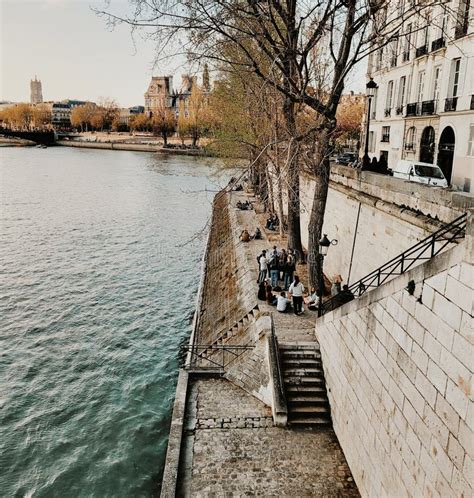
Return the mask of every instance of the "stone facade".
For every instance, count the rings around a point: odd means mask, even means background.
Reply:
[[[474,361],[473,300],[474,291],[473,226],[471,218],[466,239],[459,245],[424,264],[326,315],[316,322],[316,335],[320,343],[334,427],[362,496],[373,497],[468,497],[472,495],[474,445],[473,372]],[[411,296],[405,288],[412,279],[415,283],[415,293]]]

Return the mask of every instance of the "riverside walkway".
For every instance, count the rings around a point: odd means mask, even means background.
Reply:
[[[275,426],[270,408],[256,397],[225,378],[200,376],[190,377],[187,389],[176,496],[206,497],[210,496],[355,497],[359,494],[331,423],[315,428],[299,429]],[[247,243],[239,242],[239,235],[244,228],[253,233],[256,227],[263,228],[265,215],[259,213],[259,206],[251,195],[244,192],[231,192],[214,209],[219,209],[219,216],[213,219],[219,226],[213,227],[208,254],[214,244],[218,255],[207,267],[200,312],[199,343],[210,340],[209,330],[224,330],[237,316],[257,302],[257,271],[256,256],[264,249],[283,245],[276,235]],[[276,334],[279,342],[317,346],[314,333],[315,313],[307,311],[301,316],[276,313],[275,308],[258,300],[259,313],[273,315]],[[236,202],[248,199],[253,203],[255,210],[243,211],[235,209]],[[306,287],[305,268],[301,266],[298,270]],[[263,362],[256,369],[266,369]],[[227,230],[231,237],[223,236]]]

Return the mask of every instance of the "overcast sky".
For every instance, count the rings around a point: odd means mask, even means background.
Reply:
[[[136,34],[132,40],[129,27],[121,26],[109,31],[103,18],[99,18],[90,7],[104,7],[106,0],[0,0],[1,59],[0,100],[15,101],[29,101],[30,95],[29,81],[36,75],[42,82],[44,100],[61,100],[66,98],[97,101],[101,97],[112,97],[122,106],[143,105],[144,96],[151,75],[175,74],[174,86],[179,87],[181,73],[187,72],[183,57],[179,57],[172,61],[162,62],[154,68],[154,43]],[[127,0],[110,0],[111,8],[116,12],[123,12],[131,8]],[[352,79],[360,84],[346,84],[347,89],[361,90],[361,77]]]

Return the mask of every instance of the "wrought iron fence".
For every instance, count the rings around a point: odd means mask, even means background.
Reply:
[[[253,349],[255,345],[253,344],[239,345],[214,345],[210,344],[202,345],[192,345],[188,344],[183,346],[184,353],[189,353],[191,358],[189,363],[186,368],[192,370],[199,370],[214,371],[218,373],[223,373],[228,365],[248,350]]]
[[[394,276],[403,274],[409,270],[418,262],[429,260],[438,254],[449,244],[465,236],[465,232],[467,220],[467,214],[463,214],[451,222],[383,265],[353,284],[349,286],[349,292],[345,297],[342,293],[324,302],[322,306],[322,315],[333,310],[346,302],[344,298],[348,296],[360,297],[366,292],[383,284],[390,278]]]

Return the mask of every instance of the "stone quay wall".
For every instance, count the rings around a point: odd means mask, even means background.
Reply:
[[[316,322],[316,335],[320,344],[334,427],[362,497],[472,497],[474,445],[473,373],[474,359],[473,305],[474,285],[474,214],[471,210],[468,220],[467,236],[462,243],[376,289],[322,317]],[[409,294],[405,287],[412,279],[415,283],[414,295]]]
[[[331,280],[337,275],[341,275],[344,283],[353,283],[431,234],[444,224],[453,221],[470,207],[474,207],[474,197],[469,195],[444,189],[431,187],[375,173],[358,171],[344,166],[333,165],[331,169],[330,185],[324,225],[323,229],[330,239],[338,239],[338,246],[332,246],[325,260],[325,273]],[[301,216],[303,243],[307,248],[307,228],[311,211],[315,180],[309,176],[300,176],[300,185],[302,204],[302,212]]]
[[[357,170],[344,166],[332,164],[324,227],[324,231],[330,239],[338,239],[338,246],[331,246],[329,254],[325,261],[325,272],[331,280],[337,275],[341,275],[344,283],[356,281],[440,228],[444,224],[450,222],[474,205],[474,196],[441,188],[435,188],[385,175]],[[300,177],[301,218],[301,229],[303,246],[308,248],[308,228],[313,200],[315,184],[314,177],[303,173]],[[270,202],[275,212],[278,212],[277,195],[279,184],[285,185],[273,168],[269,165]],[[287,214],[287,200],[284,194],[283,203],[284,213]]]

